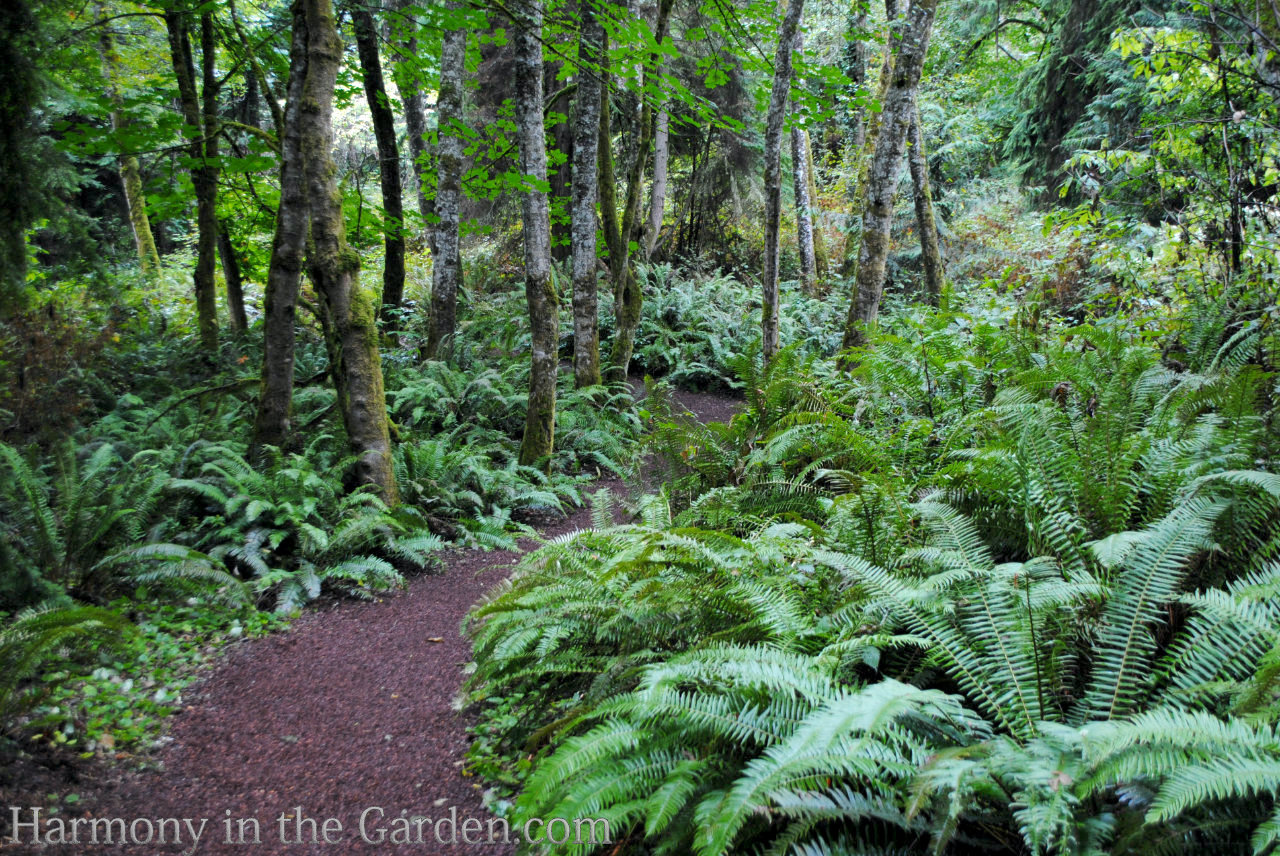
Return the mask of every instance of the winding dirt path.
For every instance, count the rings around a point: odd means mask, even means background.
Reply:
[[[471,647],[458,630],[463,616],[487,589],[504,579],[520,553],[455,550],[445,554],[443,572],[414,578],[405,591],[371,602],[343,602],[304,614],[285,632],[239,645],[187,698],[184,710],[172,720],[168,744],[159,754],[160,768],[81,786],[79,842],[43,846],[0,844],[2,853],[191,853],[194,830],[206,819],[196,853],[211,854],[512,853],[514,843],[483,843],[493,818],[484,810],[480,783],[463,772],[469,717],[456,705]],[[92,819],[190,818],[193,826],[177,828],[183,844],[88,844]],[[678,401],[704,421],[728,419],[739,403],[715,394],[679,394]],[[589,510],[581,509],[541,531],[550,537],[590,525]],[[410,843],[391,843],[397,829],[409,829]],[[599,484],[620,493],[628,488],[614,479]],[[146,835],[142,824],[130,832],[135,840]]]

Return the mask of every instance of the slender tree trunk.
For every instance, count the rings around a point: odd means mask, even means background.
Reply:
[[[435,252],[434,240],[435,230],[432,224],[434,208],[425,190],[425,182],[427,167],[425,100],[416,69],[407,58],[417,56],[418,46],[416,37],[409,37],[400,47],[399,58],[394,61],[397,84],[400,90],[408,141],[412,170],[415,177],[415,187],[417,204],[429,235],[433,236],[431,250]],[[416,0],[399,0],[398,8],[402,15],[411,15]]]
[[[793,193],[795,202],[797,233],[797,246],[801,272],[801,287],[803,294],[811,296],[816,293],[817,266],[813,217],[814,199],[810,157],[808,151],[808,136],[800,117],[792,104],[793,127],[790,134]],[[804,34],[798,30],[795,40],[795,52],[799,53],[803,48]]]
[[[907,14],[906,28],[883,104],[881,115],[881,127],[869,173],[855,288],[844,336],[844,348],[866,344],[866,326],[875,323],[883,290],[896,191],[901,172],[907,133],[912,120],[915,98],[926,55],[938,0],[914,0]]]
[[[172,63],[178,85],[191,165],[192,182],[197,204],[197,259],[193,277],[199,336],[203,348],[210,357],[217,351],[218,330],[215,282],[217,225],[216,218],[217,171],[214,160],[218,155],[217,84],[214,66],[215,52],[211,12],[201,14],[202,74],[203,92],[197,92],[194,60],[189,35],[187,12],[171,8],[165,14]]]
[[[766,363],[772,360],[779,348],[779,297],[778,274],[780,245],[779,236],[781,221],[781,149],[784,119],[792,74],[792,62],[804,0],[789,0],[781,27],[774,65],[774,77],[764,139],[765,233],[763,284],[763,336],[762,355]]]
[[[627,189],[621,225],[617,233],[618,240],[610,245],[610,264],[614,293],[616,329],[610,356],[609,380],[624,380],[628,373],[634,345],[634,339],[642,311],[642,293],[630,261],[630,245],[641,237],[639,214],[643,176],[653,142],[654,128],[652,104],[643,98],[636,154],[628,170]],[[654,41],[660,44],[666,37],[673,0],[659,0]],[[650,58],[649,67],[641,76],[642,93],[646,87],[649,74],[658,75],[660,68],[660,55],[655,52]],[[609,166],[612,174],[612,157]]]
[[[352,475],[356,485],[373,485],[389,505],[398,502],[375,321],[376,298],[358,285],[359,257],[346,243],[341,200],[332,153],[333,139],[332,120],[334,88],[343,50],[330,0],[299,0],[306,11],[307,68],[299,114],[304,183],[309,205],[311,236],[310,266],[329,333],[330,371],[333,378],[351,452],[357,458]]]
[[[853,0],[848,13],[846,40],[843,58],[845,75],[849,81],[848,93],[850,97],[858,97],[867,83],[867,64],[868,56],[867,43],[862,36],[869,28],[869,0]],[[861,153],[865,142],[867,107],[861,106],[851,112],[847,118],[847,139],[850,151],[856,156]]]
[[[243,53],[248,60],[252,74],[250,79],[256,81],[262,95],[267,101],[273,128],[278,139],[282,136],[284,123],[283,112],[272,90],[255,51],[245,33],[237,15],[234,0],[228,0],[228,12]]]
[[[571,166],[573,143],[573,129],[569,122],[570,96],[568,89],[559,87],[557,79],[564,63],[558,60],[544,63],[544,92],[548,98],[553,93],[557,93],[555,98],[544,107],[549,121],[555,122],[548,128],[553,150],[549,154],[549,172],[548,177],[553,215],[552,226],[552,258],[561,263],[571,257]]]
[[[400,158],[396,137],[394,117],[386,90],[380,61],[376,24],[368,5],[358,2],[351,5],[351,15],[366,97],[370,112],[379,158],[379,172],[383,206],[384,256],[383,283],[381,300],[383,308],[395,309],[402,305],[405,280],[405,250],[403,210],[401,188]]]
[[[292,28],[287,98],[281,121],[280,197],[264,300],[264,353],[261,390],[254,430],[254,446],[284,447],[290,439],[292,390],[294,375],[295,315],[308,230],[308,217],[301,147],[301,101],[307,70],[307,22],[302,0],[295,0],[292,6]]]
[[[861,136],[862,140],[861,149],[854,152],[858,176],[853,188],[851,203],[849,231],[842,267],[842,275],[848,279],[856,279],[859,253],[861,247],[862,223],[866,208],[868,184],[872,160],[877,146],[883,119],[883,112],[872,111],[864,107],[860,110]],[[893,76],[899,38],[895,35],[898,5],[896,0],[885,0],[886,18],[886,43],[877,87],[876,102],[882,106],[885,102]]]
[[[222,264],[227,293],[227,302],[232,331],[237,334],[246,333],[248,325],[243,292],[243,278],[241,269],[230,234],[229,225],[226,220],[220,220],[218,231],[218,250]]]
[[[815,292],[816,264],[810,183],[807,171],[808,162],[806,157],[805,132],[799,125],[793,127],[791,132],[792,174],[796,213],[798,251],[801,269],[801,286],[804,294],[811,295]]]
[[[441,59],[441,78],[437,105],[439,128],[438,162],[439,166],[435,210],[439,220],[434,229],[433,281],[428,336],[423,355],[429,359],[447,356],[451,349],[456,327],[456,301],[462,277],[460,250],[460,213],[464,123],[462,93],[465,72],[466,30],[458,29],[444,32]]]
[[[151,273],[159,269],[159,257],[149,221],[138,159],[132,154],[120,155],[118,169],[124,192],[127,211],[141,270],[145,273]],[[119,110],[123,102],[117,81],[120,65],[120,59],[110,28],[103,27],[101,31],[100,49],[107,86],[107,94],[112,104],[109,117],[113,131],[120,131],[125,125]],[[98,18],[105,18],[104,6],[99,4],[97,10]]]
[[[816,275],[820,278],[826,276],[828,269],[828,259],[822,225],[819,221],[821,210],[819,205],[814,164],[813,149],[809,132],[804,131],[804,152],[810,209],[812,213],[814,251]]]
[[[656,122],[653,178],[651,190],[649,218],[645,236],[644,255],[647,260],[651,257],[657,245],[662,226],[668,179],[670,152],[669,135],[669,111],[665,105],[659,109]]]
[[[531,325],[531,370],[526,423],[519,458],[521,465],[532,465],[550,456],[554,444],[558,327],[557,297],[551,281],[550,210],[547,194],[535,187],[523,194],[523,226],[526,293]],[[515,107],[522,173],[539,184],[546,183],[547,161],[544,130],[542,48],[543,0],[531,0],[520,9],[521,19],[516,22]]]
[[[601,78],[603,62],[604,32],[590,0],[580,3],[581,29],[579,43],[579,64],[573,149],[571,221],[571,261],[573,285],[574,359],[575,388],[580,388],[601,384],[601,376],[599,351],[596,216],[598,169],[597,161],[601,120]]]
[[[931,190],[927,157],[922,134],[918,106],[912,105],[913,114],[908,131],[908,161],[913,187],[913,195],[921,247],[926,289],[929,303],[937,307],[944,285],[945,271],[937,227]]]

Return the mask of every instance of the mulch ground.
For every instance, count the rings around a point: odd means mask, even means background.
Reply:
[[[342,601],[308,612],[283,633],[242,643],[187,696],[184,710],[173,718],[167,745],[157,753],[158,768],[139,772],[101,764],[53,759],[9,774],[3,823],[7,830],[11,806],[43,806],[45,793],[77,791],[82,801],[60,818],[191,819],[196,829],[207,818],[197,851],[201,854],[463,853],[473,849],[494,855],[514,852],[514,842],[470,843],[484,840],[492,818],[484,809],[481,784],[462,769],[471,717],[457,702],[471,650],[459,627],[470,607],[508,574],[519,553],[454,550],[445,555],[441,573],[414,578],[404,591],[372,602]],[[87,823],[80,827],[80,843],[42,846],[0,844],[2,853],[191,853],[192,834],[181,826],[182,845],[89,845]],[[680,393],[677,399],[704,421],[728,419],[740,404],[722,395]],[[547,537],[590,526],[590,511],[583,509],[540,529]],[[365,832],[375,839],[381,829],[388,838],[379,844],[362,839],[360,814],[366,813]],[[395,830],[409,829],[410,843],[391,843]],[[600,485],[621,492],[628,488],[615,480]],[[323,838],[325,820],[331,821],[328,844]],[[259,840],[255,844],[251,820],[257,820]],[[143,836],[147,826],[139,824],[133,834]]]

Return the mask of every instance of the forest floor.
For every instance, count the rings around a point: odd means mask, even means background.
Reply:
[[[424,854],[465,852],[472,845],[492,854],[514,853],[515,828],[510,841],[467,845],[485,837],[492,817],[484,808],[483,786],[464,771],[470,719],[458,703],[471,645],[459,630],[465,613],[519,561],[521,552],[457,550],[443,554],[440,572],[411,578],[406,590],[368,602],[340,601],[306,612],[284,632],[240,644],[186,697],[149,769],[133,770],[121,764],[75,763],[29,771],[3,808],[7,828],[12,806],[23,807],[22,821],[54,791],[76,790],[80,800],[57,814],[69,824],[80,817],[79,842],[43,846],[0,844],[3,853],[263,853],[316,854],[392,852],[396,818],[408,818],[413,841],[403,851]],[[196,850],[188,826],[179,826],[181,844],[129,846],[89,844],[89,819],[190,819],[195,830],[207,819]],[[741,402],[720,393],[680,393],[675,400],[704,422],[729,420]],[[589,507],[539,527],[541,537],[553,537],[592,525]],[[610,477],[597,484],[624,496],[632,487]],[[386,832],[386,843],[369,843],[361,837],[361,814],[369,837]],[[430,818],[420,826],[427,843],[417,843],[414,818]],[[326,844],[322,834],[327,819],[336,819]],[[455,829],[457,844],[437,843],[436,833],[448,840]],[[146,825],[138,825],[133,840],[145,836]],[[521,545],[524,551],[538,546],[531,539]]]

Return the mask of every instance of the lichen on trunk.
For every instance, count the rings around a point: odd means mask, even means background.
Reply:
[[[764,264],[762,283],[762,355],[767,364],[779,350],[779,321],[778,312],[779,294],[778,273],[780,246],[779,235],[781,220],[781,150],[784,120],[792,73],[792,64],[799,24],[803,8],[803,0],[789,0],[780,31],[774,66],[774,77],[764,139],[765,235]]]
[[[575,388],[582,388],[601,384],[601,375],[599,350],[596,210],[599,139],[601,115],[601,63],[604,47],[604,31],[591,4],[587,2],[580,7],[581,29],[579,43],[579,64],[571,182],[571,253]]]
[[[913,105],[913,114],[909,130],[908,145],[908,160],[913,187],[913,197],[921,245],[926,297],[930,304],[937,306],[944,286],[945,272],[930,183],[927,155],[924,145],[918,106]]]
[[[434,228],[433,255],[433,277],[428,335],[423,355],[429,359],[447,356],[451,348],[456,326],[457,295],[462,279],[460,248],[460,210],[464,149],[463,145],[464,123],[462,94],[467,36],[465,29],[449,29],[442,35],[441,76],[437,105],[439,128],[438,160],[439,166],[435,210],[438,221]]]
[[[866,179],[865,202],[854,292],[844,332],[843,347],[847,349],[865,344],[867,327],[876,321],[884,285],[894,205],[908,131],[914,115],[915,98],[930,38],[938,0],[916,0],[911,5],[883,100],[875,150]]]
[[[525,286],[531,329],[531,372],[525,428],[519,458],[521,464],[530,466],[546,459],[547,465],[554,445],[558,330],[558,304],[551,277],[550,214],[547,194],[540,188],[546,185],[547,163],[543,122],[542,0],[534,0],[524,8],[516,27],[516,97],[515,110],[522,172],[531,183],[522,196],[525,275]]]

